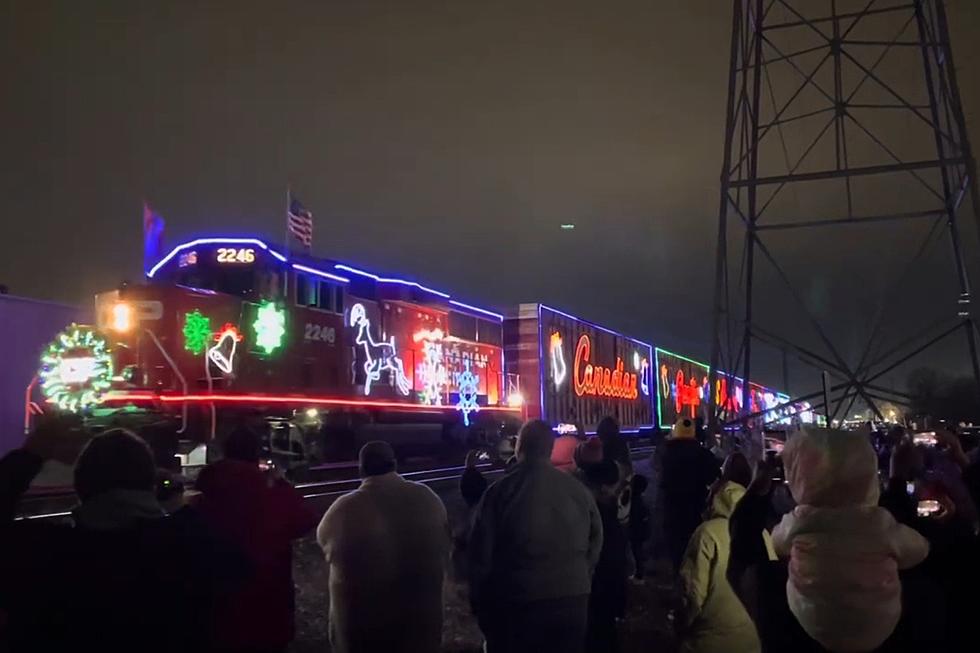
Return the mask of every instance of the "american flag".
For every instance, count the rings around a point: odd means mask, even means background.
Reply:
[[[297,199],[292,198],[289,204],[287,219],[287,223],[288,231],[301,243],[307,248],[311,248],[313,233],[313,214],[307,209]]]

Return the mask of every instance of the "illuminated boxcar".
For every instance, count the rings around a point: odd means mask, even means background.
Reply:
[[[516,313],[504,320],[504,337],[507,372],[521,377],[528,416],[540,418],[557,427],[561,424],[578,425],[593,433],[600,419],[608,415],[615,417],[625,432],[651,431],[654,427],[654,387],[652,374],[653,348],[648,344],[542,304],[521,304]]]

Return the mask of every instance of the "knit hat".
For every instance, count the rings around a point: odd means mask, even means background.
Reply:
[[[694,439],[696,436],[696,427],[694,419],[684,417],[686,418],[680,418],[675,424],[671,433],[671,439]]]

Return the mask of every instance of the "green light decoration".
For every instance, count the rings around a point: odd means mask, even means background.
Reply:
[[[99,402],[103,393],[111,387],[112,371],[112,360],[106,340],[91,327],[72,324],[68,329],[58,335],[48,346],[41,358],[41,367],[39,371],[42,392],[46,399],[63,411],[80,412]]]
[[[275,349],[281,346],[285,332],[285,312],[277,307],[274,303],[265,300],[259,307],[252,327],[256,335],[255,345],[267,354],[271,354]]]
[[[212,335],[209,318],[201,314],[199,310],[195,309],[194,311],[185,314],[185,319],[182,332],[184,337],[184,348],[195,355],[199,355],[203,354],[207,347]]]

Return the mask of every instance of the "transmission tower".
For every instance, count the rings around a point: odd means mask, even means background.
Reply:
[[[957,335],[979,384],[980,372],[968,274],[961,235],[961,213],[971,204],[975,227],[980,221],[975,167],[966,131],[943,0],[734,0],[725,138],[719,212],[710,388],[718,388],[719,369],[752,379],[759,341],[791,354],[825,373],[826,389],[794,397],[793,401],[810,401],[815,411],[834,419],[860,399],[880,417],[879,401],[907,402],[908,394],[881,380],[938,343]],[[867,278],[877,273],[876,258],[888,256],[890,244],[917,243],[901,258],[902,266],[875,296],[875,317],[861,324],[860,347],[848,354],[800,289],[773,240],[799,258],[811,255],[828,229],[836,232],[827,252],[845,258],[855,229],[865,235],[874,227],[884,248],[836,269],[853,271],[853,291],[868,294]],[[889,342],[885,315],[929,251],[944,240],[950,248],[948,286],[937,294],[949,298],[945,314],[912,336]],[[762,273],[785,294],[776,310],[800,315],[810,333],[780,333],[771,326],[774,298],[753,287]],[[720,401],[729,406],[732,398],[709,393],[712,424],[760,419],[762,412],[750,408],[749,383],[741,383],[740,414],[721,416]]]

